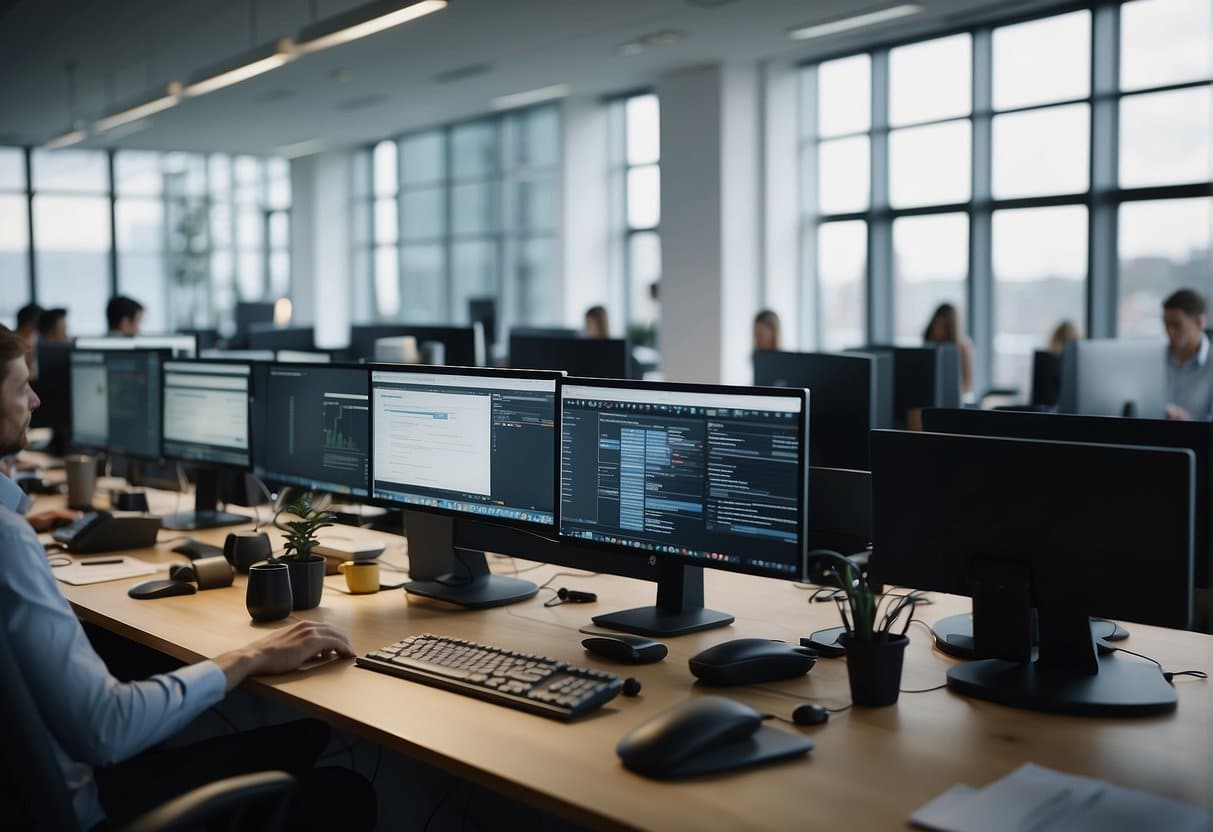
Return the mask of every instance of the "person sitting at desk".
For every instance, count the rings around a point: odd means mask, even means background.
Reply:
[[[779,316],[774,310],[764,309],[757,314],[753,323],[753,353],[760,351],[778,351],[780,347],[780,336],[781,324]]]
[[[132,337],[139,334],[144,311],[144,306],[132,298],[120,294],[111,298],[107,304],[106,312],[108,335],[112,337]]]
[[[967,396],[973,393],[973,344],[960,328],[958,312],[952,303],[942,303],[935,310],[924,331],[923,340],[925,344],[944,343],[954,343],[958,349],[961,367],[962,391]]]
[[[70,341],[67,324],[67,308],[58,307],[44,310],[39,317],[37,326],[39,340],[48,343],[66,343]]]
[[[1165,414],[1167,418],[1181,420],[1213,418],[1213,365],[1209,361],[1210,342],[1204,331],[1206,316],[1206,302],[1200,294],[1188,287],[1172,293],[1163,303],[1163,320],[1169,344],[1166,356],[1167,403]]]
[[[589,339],[610,339],[610,332],[608,312],[604,306],[597,305],[588,309],[584,316],[584,336]]]
[[[356,827],[374,825],[374,795],[369,783],[345,769],[309,771],[327,744],[328,728],[321,722],[305,720],[207,740],[174,750],[148,750],[175,734],[251,675],[291,672],[313,657],[335,654],[346,658],[355,655],[345,635],[329,625],[305,621],[275,632],[241,649],[140,681],[122,683],[109,672],[56,584],[45,551],[22,514],[31,501],[11,479],[0,473],[0,621],[24,679],[45,720],[82,830],[105,824],[121,826],[171,798],[218,779],[262,770],[284,770],[303,778],[291,816],[310,826],[326,813],[333,813],[334,828],[349,828],[353,807]],[[29,383],[25,341],[7,329],[0,331],[0,458],[25,447],[31,414],[41,403]]]

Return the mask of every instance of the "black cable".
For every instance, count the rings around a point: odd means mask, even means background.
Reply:
[[[936,691],[948,687],[946,682],[943,684],[928,688],[922,689],[899,689],[899,693],[914,694],[924,693]]]
[[[591,572],[582,572],[578,573],[570,572],[556,572],[552,576],[537,588],[541,590],[548,588],[553,581],[560,577],[564,577],[587,578],[596,577],[601,573]]]
[[[810,698],[780,690],[759,685],[749,685],[748,689],[754,689],[778,696],[795,700],[802,703],[815,704],[821,704],[821,702]],[[838,708],[831,708],[823,706],[828,713],[840,713],[850,709],[853,705],[849,704]]]
[[[1164,678],[1168,683],[1172,683],[1173,679],[1178,676],[1188,676],[1201,679],[1207,679],[1208,675],[1205,671],[1195,670],[1173,671],[1169,672],[1165,670],[1160,662],[1152,657],[1141,654],[1125,648],[1113,645],[1113,650],[1125,653],[1143,659],[1152,663],[1158,667]]]

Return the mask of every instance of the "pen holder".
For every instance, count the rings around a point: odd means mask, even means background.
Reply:
[[[246,595],[246,606],[253,621],[268,622],[286,618],[291,612],[293,607],[293,597],[288,569],[285,563],[257,563],[249,568]]]

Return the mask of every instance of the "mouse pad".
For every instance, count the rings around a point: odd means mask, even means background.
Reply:
[[[751,736],[741,740],[698,755],[664,776],[642,771],[637,772],[661,779],[680,779],[730,771],[804,755],[814,747],[810,740],[764,725]]]

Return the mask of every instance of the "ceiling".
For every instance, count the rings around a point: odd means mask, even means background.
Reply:
[[[587,0],[451,0],[447,10],[359,41],[302,57],[264,75],[192,100],[123,129],[89,139],[83,146],[265,153],[311,150],[365,143],[408,130],[483,114],[494,97],[564,83],[576,96],[601,96],[649,85],[668,70],[716,61],[796,60],[1053,5],[1057,0],[922,0],[924,11],[909,18],[818,41],[798,43],[787,38],[787,29],[895,4],[893,0]],[[171,80],[182,80],[258,45],[295,33],[303,26],[360,5],[358,0],[16,0],[0,8],[0,144],[40,144],[66,131],[74,118],[85,123],[146,99]],[[625,57],[619,45],[662,30],[682,33],[680,38]],[[75,65],[75,108],[69,107],[69,65]]]

